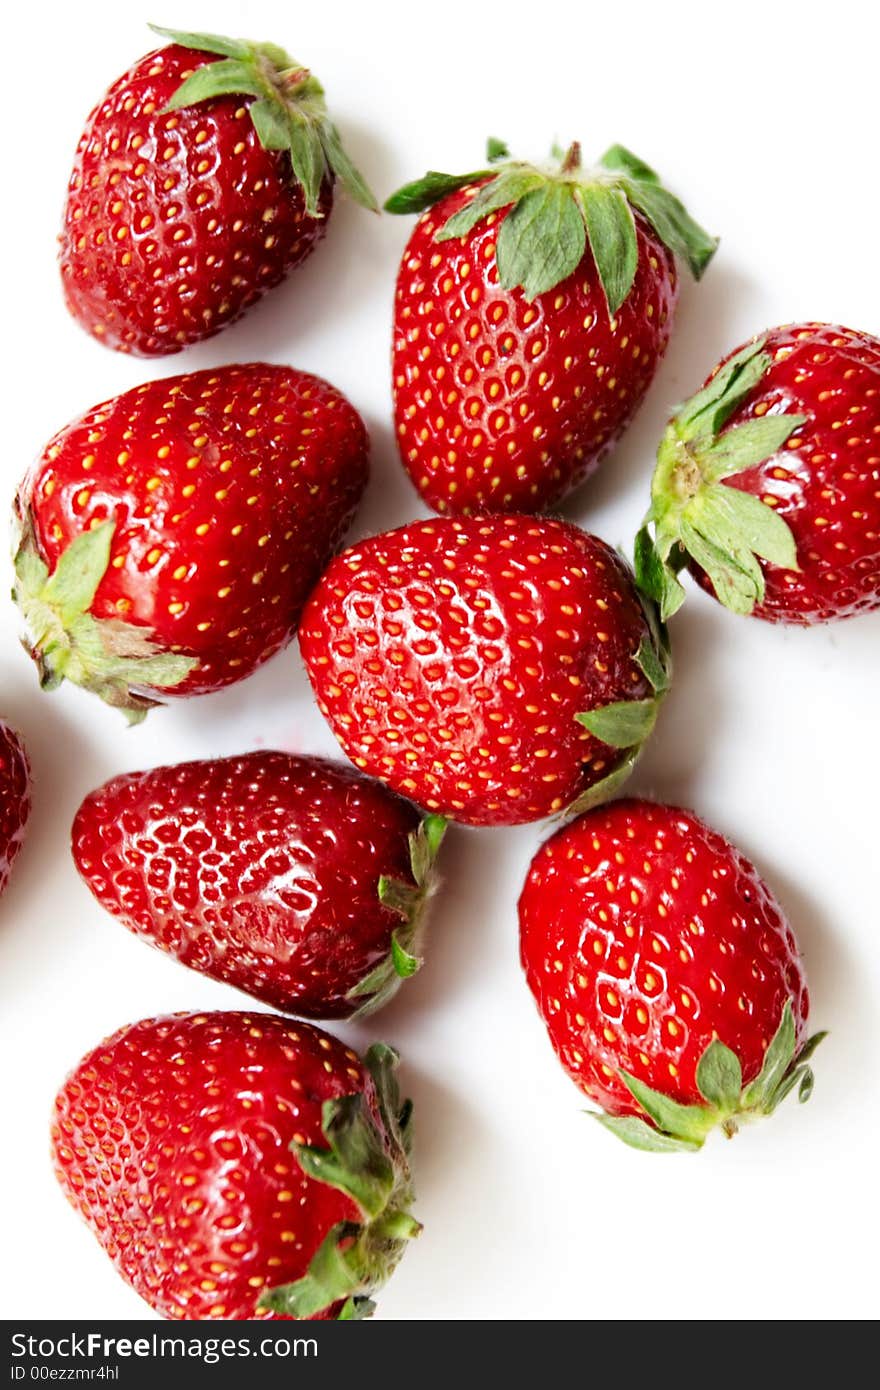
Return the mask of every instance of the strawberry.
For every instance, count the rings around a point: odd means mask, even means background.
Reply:
[[[713,372],[701,391],[678,409],[660,444],[649,513],[637,541],[637,570],[642,586],[659,601],[666,617],[685,599],[678,573],[687,565],[702,586],[733,611],[775,622],[810,625],[880,608],[880,340],[865,333],[818,322],[774,328],[728,356]]]
[[[424,212],[403,254],[396,292],[393,355],[394,408],[398,442],[405,468],[425,501],[438,513],[535,512],[553,506],[591,475],[618,439],[642,401],[667,346],[678,289],[676,255],[699,279],[718,245],[691,218],[650,168],[621,146],[611,147],[594,168],[582,169],[579,146],[574,144],[557,168],[510,161],[458,177],[432,172],[397,192],[385,205],[395,213]],[[492,140],[489,160],[506,159],[506,146]]]
[[[210,35],[182,33],[150,26],[173,45],[146,55],[113,84],[89,117],[78,145],[64,216],[59,257],[65,296],[72,315],[98,340],[121,351],[149,356],[169,354],[220,331],[307,257],[323,234],[333,203],[335,179],[361,204],[375,209],[373,196],[345,153],[315,77],[278,47]]]
[[[160,698],[208,693],[241,679],[292,639],[305,598],[351,520],[368,477],[368,441],[362,421],[346,399],[325,381],[287,367],[249,364],[217,368],[145,384],[90,410],[54,437],[23,481],[16,505],[20,534],[14,593],[27,623],[28,645],[46,689],[69,679],[138,717]]]
[[[351,761],[434,813],[472,824],[519,824],[603,798],[625,779],[651,729],[668,682],[668,651],[648,605],[643,607],[627,565],[603,541],[561,521],[513,516],[422,521],[373,538],[344,551],[325,572],[305,608],[299,636],[302,654],[321,709]]]
[[[431,868],[446,824],[437,816],[421,821],[415,808],[351,769],[319,758],[257,752],[208,762],[192,762],[117,777],[90,794],[79,808],[73,825],[72,848],[77,867],[99,902],[134,932],[199,971],[236,986],[275,1008],[317,1018],[344,1017],[378,1008],[420,964],[417,954],[422,913],[431,889]]]
[[[317,1028],[261,1013],[216,1012],[151,1018],[124,1027],[82,1059],[58,1093],[51,1136],[57,1178],[71,1203],[82,1215],[124,1279],[158,1312],[172,1319],[359,1318],[373,1311],[369,1295],[386,1280],[419,1227],[408,1212],[413,1196],[409,1165],[411,1104],[401,1104],[393,1071],[398,1057],[384,1043],[371,1046],[364,1062],[340,1042]]]
[[[732,1135],[742,1120],[770,1113],[796,1084],[802,1101],[807,1099],[814,1083],[807,1059],[825,1034],[807,1039],[808,992],[798,948],[783,911],[748,859],[690,811],[627,798],[585,814],[553,835],[533,857],[519,903],[522,961],[528,983],[563,1067],[583,1092],[601,1106],[600,1121],[632,1147],[662,1151],[698,1149],[714,1125]]]
[[[19,736],[4,719],[0,719],[0,895],[7,885],[13,863],[20,851],[31,807],[31,779],[29,761],[23,744]]]

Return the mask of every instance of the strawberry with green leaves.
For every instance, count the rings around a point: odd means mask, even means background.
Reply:
[[[362,420],[344,396],[322,379],[286,367],[253,363],[206,370],[147,383],[91,409],[53,437],[26,477],[15,500],[18,539],[14,596],[25,620],[26,642],[46,690],[71,680],[138,719],[157,701],[214,691],[242,679],[292,639],[304,600],[350,523],[368,478],[368,440]]]
[[[527,981],[561,1064],[582,1091],[601,1106],[600,1122],[634,1148],[664,1152],[697,1150],[716,1126],[731,1137],[743,1122],[771,1113],[795,1087],[804,1102],[814,1087],[809,1058],[825,1034],[807,1035],[808,994],[801,956],[784,912],[752,864],[736,848],[689,811],[641,800],[620,799],[578,818],[550,837],[533,858],[519,902],[521,957]]]
[[[508,160],[506,148],[493,140],[489,150],[490,166],[461,176],[432,173],[396,192],[385,206],[394,213],[423,213],[402,256],[395,301],[393,367],[395,424],[402,461],[416,488],[434,510],[447,513],[536,512],[553,506],[591,474],[622,433],[644,397],[667,346],[678,290],[677,258],[699,279],[717,246],[646,164],[620,145],[610,148],[595,167],[583,168],[577,144],[551,167]]]
[[[729,356],[715,369],[700,392],[678,409],[661,441],[652,486],[652,504],[635,546],[638,580],[668,618],[685,599],[679,573],[687,567],[702,586],[732,611],[782,623],[808,625],[865,613],[880,605],[880,340],[865,333],[817,322],[772,328]]]
[[[344,150],[316,77],[276,45],[152,27],[172,44],[141,59],[109,88],[89,117],[78,146],[65,209],[59,256],[65,297],[72,314],[93,337],[116,350],[150,356],[175,352],[223,329],[309,255],[327,227],[337,181],[357,202],[375,210],[375,200]]]
[[[194,969],[238,987],[275,1009],[319,1019],[350,1017],[379,1009],[421,965],[419,954],[425,910],[434,885],[434,862],[446,824],[440,817],[421,818],[413,806],[351,768],[319,758],[264,751],[234,757],[186,763],[118,776],[86,796],[77,813],[71,834],[74,862],[97,900],[134,933]]]
[[[182,1013],[126,1025],[83,1058],[57,1094],[52,1129],[53,1158],[58,1181],[122,1276],[151,1307],[168,1319],[359,1319],[373,1312],[372,1294],[384,1284],[420,1227],[411,1214],[411,1102],[400,1100],[395,1074],[397,1055],[381,1042],[372,1046],[363,1061],[341,1042],[313,1026],[262,1013]]]
[[[474,825],[522,824],[565,810],[582,809],[610,795],[627,777],[652,730],[671,678],[666,632],[656,623],[652,604],[641,599],[628,566],[604,541],[562,521],[516,515],[480,518],[434,518],[373,537],[346,550],[329,566],[307,602],[300,629],[300,648],[320,707],[351,761],[432,813]]]

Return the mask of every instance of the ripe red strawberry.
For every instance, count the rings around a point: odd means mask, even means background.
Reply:
[[[619,145],[610,148],[595,168],[582,169],[576,144],[554,169],[516,162],[459,176],[432,173],[396,193],[385,206],[393,212],[424,212],[405,250],[398,276],[394,326],[393,375],[397,437],[404,466],[426,502],[439,513],[534,512],[552,506],[589,476],[620,436],[643,399],[667,345],[678,289],[676,255],[700,278],[718,243],[699,227],[647,166]],[[489,159],[504,159],[508,151],[498,142],[490,142]]]
[[[728,608],[775,622],[806,625],[852,616],[880,606],[880,340],[861,332],[817,322],[772,328],[718,365],[701,391],[677,411],[661,443],[652,486],[652,505],[637,544],[637,569],[642,586],[660,602],[666,617],[684,601],[684,590],[676,576],[685,565]]]
[[[25,617],[30,648],[46,689],[70,679],[137,716],[161,698],[210,692],[241,679],[292,639],[305,598],[352,519],[368,475],[368,442],[362,420],[347,400],[324,380],[285,367],[251,363],[208,370],[145,384],[90,410],[54,437],[25,479],[16,502],[21,538],[16,561],[15,597]]]
[[[655,626],[650,606],[643,607],[626,563],[601,540],[561,521],[514,516],[418,522],[348,548],[325,572],[305,608],[300,633],[301,650],[322,712],[353,763],[432,811],[470,824],[518,824],[607,796],[628,774],[653,724],[668,682],[666,636]]]
[[[633,1147],[662,1151],[699,1148],[715,1124],[732,1136],[741,1120],[771,1112],[796,1084],[806,1101],[814,1083],[806,1061],[824,1034],[807,1039],[808,994],[797,943],[780,907],[747,858],[689,811],[626,798],[588,813],[556,833],[534,856],[520,900],[521,957],[526,977],[562,1065],[577,1085],[603,1108],[602,1123]]]
[[[59,256],[67,305],[84,328],[102,342],[121,351],[151,356],[171,353],[220,331],[308,256],[323,233],[333,204],[335,179],[361,204],[375,209],[374,197],[344,152],[317,80],[277,46],[151,28],[174,43],[145,56],[113,84],[89,117],[78,146],[66,204]]]
[[[413,1196],[409,1165],[411,1104],[401,1104],[394,1075],[397,1054],[383,1044],[371,1046],[364,1063],[338,1040],[316,1028],[262,1013],[215,1012],[149,1019],[123,1027],[81,1061],[56,1097],[52,1140],[57,1179],[125,1280],[160,1314],[173,1319],[359,1318],[373,1311],[369,1295],[387,1280],[419,1226],[408,1213]]]
[[[21,738],[4,719],[0,719],[0,894],[4,892],[14,860],[20,851],[31,807],[31,780],[29,763]]]
[[[422,915],[431,889],[432,864],[446,825],[439,816],[421,821],[415,808],[350,768],[321,759],[276,752],[257,752],[213,761],[194,762],[116,777],[84,799],[73,824],[72,845],[76,865],[99,902],[128,928],[195,969],[242,989],[273,1007],[315,1018],[345,1017],[380,1007],[421,963],[417,955]]]

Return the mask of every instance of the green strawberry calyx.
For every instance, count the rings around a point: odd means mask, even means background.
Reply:
[[[361,1220],[341,1221],[331,1228],[313,1256],[306,1274],[292,1283],[267,1290],[261,1296],[257,1307],[302,1320],[311,1318],[340,1303],[339,1320],[354,1320],[370,1316],[374,1308],[371,1295],[387,1281],[411,1240],[422,1228],[409,1211],[414,1198],[410,1161],[412,1137],[412,1102],[401,1102],[395,1074],[398,1060],[395,1050],[381,1042],[369,1048],[364,1061],[376,1090],[373,1104],[363,1092],[323,1102],[322,1131],[329,1147],[310,1146],[294,1142],[291,1147],[302,1169],[310,1177],[344,1192],[358,1207]]]
[[[157,702],[144,689],[171,689],[183,682],[197,664],[197,659],[163,650],[152,641],[151,629],[114,619],[96,619],[90,612],[96,591],[108,568],[116,525],[112,520],[101,522],[74,538],[60,556],[51,575],[40,552],[31,515],[25,510],[14,559],[15,577],[13,596],[23,615],[25,630],[24,644],[37,666],[42,689],[53,690],[65,679],[97,694],[107,703],[123,710],[131,722],[139,722]]]
[[[651,488],[651,505],[635,544],[635,571],[641,590],[657,602],[664,621],[684,602],[685,591],[677,575],[690,559],[706,573],[719,600],[734,612],[748,614],[764,599],[765,579],[760,560],[793,572],[799,569],[794,535],[785,520],[762,499],[729,484],[727,480],[771,459],[807,421],[807,417],[772,408],[763,415],[725,429],[731,416],[763,378],[773,360],[764,350],[766,338],[758,338],[730,358],[703,389],[683,404],[670,421],[660,443]]]
[[[409,836],[410,865],[414,883],[383,875],[378,882],[378,896],[382,904],[398,915],[401,921],[392,933],[390,949],[386,957],[351,990],[347,997],[355,1003],[362,1000],[353,1017],[362,1017],[379,1009],[393,996],[402,981],[415,974],[423,963],[419,954],[425,923],[427,906],[437,887],[435,862],[447,828],[447,819],[438,815],[427,815]]]
[[[719,243],[701,228],[650,167],[621,145],[611,146],[594,167],[582,168],[580,147],[576,142],[565,152],[554,146],[554,162],[550,167],[509,160],[507,146],[492,138],[487,151],[488,167],[458,176],[433,171],[396,191],[384,204],[391,213],[420,213],[451,192],[474,185],[471,198],[434,234],[438,242],[464,237],[483,219],[508,208],[498,233],[495,251],[499,282],[507,290],[520,287],[529,301],[553,288],[577,270],[589,243],[610,315],[614,315],[629,295],[639,266],[635,212],[641,215],[667,247],[687,265],[696,280],[702,276]]]
[[[591,783],[565,810],[565,816],[579,815],[603,803],[616,794],[630,776],[655,725],[663,702],[670,688],[672,676],[672,659],[668,634],[652,600],[643,595],[641,599],[650,634],[642,638],[634,658],[654,693],[643,699],[615,702],[575,715],[576,720],[600,741],[620,753],[610,769],[600,780]]]
[[[373,193],[345,151],[337,129],[328,115],[323,88],[314,75],[276,45],[232,39],[217,35],[185,32],[150,25],[152,31],[178,45],[219,56],[220,61],[201,66],[186,78],[163,109],[173,111],[225,95],[250,96],[249,115],[261,144],[268,150],[287,151],[295,180],[302,187],[307,214],[316,218],[323,216],[319,203],[323,183],[337,178],[351,198],[371,211],[379,210]]]
[[[706,1047],[696,1068],[696,1084],[705,1104],[682,1104],[653,1089],[622,1069],[619,1075],[647,1118],[588,1112],[631,1148],[655,1152],[699,1151],[711,1131],[719,1126],[727,1137],[733,1137],[742,1123],[771,1114],[795,1087],[802,1104],[812,1095],[814,1076],[808,1061],[827,1033],[817,1032],[796,1050],[796,1032],[790,1000],[786,1001],[779,1026],[766,1051],[760,1072],[748,1085],[743,1085],[741,1060],[717,1038]]]

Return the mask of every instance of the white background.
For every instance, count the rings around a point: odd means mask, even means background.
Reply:
[[[389,528],[422,513],[396,459],[390,422],[388,357],[393,276],[411,220],[372,217],[341,200],[319,252],[241,323],[188,353],[150,363],[113,354],[86,337],[62,308],[54,245],[72,151],[85,116],[106,85],[152,44],[145,20],[277,41],[319,74],[350,149],[381,196],[429,166],[459,171],[479,163],[487,134],[505,137],[518,154],[541,158],[552,139],[581,138],[588,158],[620,140],[655,166],[723,245],[701,287],[685,286],[670,352],[635,427],[566,514],[616,544],[630,542],[645,505],[652,450],[670,406],[697,386],[717,357],[759,329],[786,320],[815,317],[880,331],[876,248],[877,22],[862,4],[611,4],[444,1],[439,5],[168,0],[167,10],[114,3],[15,7],[6,21],[3,294],[7,363],[0,472],[5,497],[51,432],[93,403],[155,375],[262,357],[326,374],[365,414],[374,442],[374,478],[352,536]],[[733,616],[697,593],[673,623],[678,678],[633,788],[694,807],[755,859],[787,907],[807,961],[815,1025],[832,1029],[817,1057],[814,1100],[694,1157],[631,1153],[582,1116],[583,1099],[557,1066],[519,972],[515,904],[527,863],[548,827],[450,833],[426,968],[371,1027],[346,1031],[359,1046],[378,1033],[401,1048],[405,1084],[417,1101],[419,1206],[425,1230],[381,1298],[379,1315],[390,1319],[863,1318],[876,1314],[879,958],[877,897],[879,614],[813,631],[783,630]],[[0,1153],[0,1307],[5,1317],[150,1318],[57,1191],[47,1160],[47,1119],[56,1086],[81,1054],[122,1023],[177,1008],[247,1007],[246,998],[151,951],[101,912],[72,869],[67,831],[82,795],[117,771],[268,746],[330,754],[336,747],[311,698],[295,645],[238,688],[156,713],[131,732],[118,714],[72,688],[41,696],[8,602],[0,603],[0,706],[25,734],[37,778],[30,838],[0,908],[0,1064],[4,1073]]]

